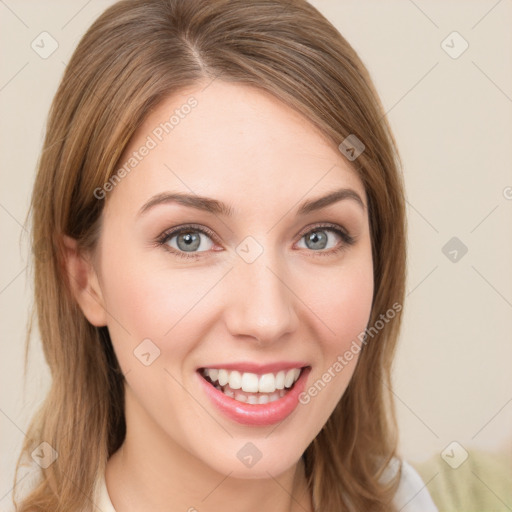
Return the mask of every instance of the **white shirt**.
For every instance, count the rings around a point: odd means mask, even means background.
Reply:
[[[403,512],[438,512],[437,508],[433,502],[427,489],[421,478],[412,466],[405,461],[402,461],[402,470],[401,479],[393,503],[397,509]],[[98,483],[98,500],[95,505],[103,512],[116,512],[109,497],[104,477]],[[395,458],[395,465],[389,469],[392,471],[397,469],[398,462]]]

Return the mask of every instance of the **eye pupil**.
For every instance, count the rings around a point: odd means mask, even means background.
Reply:
[[[315,231],[311,233],[306,237],[306,245],[311,249],[324,249],[326,245],[327,241],[327,237],[324,231]],[[312,242],[312,247],[309,242]]]
[[[189,233],[183,233],[177,236],[177,244],[180,249],[189,252],[195,250],[199,247],[200,243],[200,236],[196,233],[187,232]],[[183,247],[180,246],[180,242],[184,242],[186,245]]]

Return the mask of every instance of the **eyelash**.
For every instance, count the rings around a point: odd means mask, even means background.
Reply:
[[[156,240],[156,244],[163,247],[176,256],[187,259],[196,259],[202,257],[202,253],[207,251],[201,251],[197,253],[190,253],[182,252],[168,246],[167,243],[170,239],[184,232],[196,231],[206,235],[217,244],[217,237],[211,230],[205,227],[193,224],[189,224],[168,230],[161,234]],[[342,240],[341,244],[336,248],[328,250],[311,251],[315,257],[318,256],[322,257],[334,255],[344,250],[355,243],[356,239],[338,226],[333,224],[320,224],[314,226],[307,231],[301,234],[299,240],[312,232],[324,230],[333,232],[340,236]]]

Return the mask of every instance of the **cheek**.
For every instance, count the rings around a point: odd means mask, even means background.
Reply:
[[[151,417],[162,425],[168,425],[170,411],[190,410],[189,398],[179,383],[183,381],[183,367],[200,336],[201,320],[196,317],[195,307],[219,278],[213,275],[198,276],[199,272],[193,273],[183,269],[170,271],[153,264],[146,264],[142,254],[129,259],[105,258],[103,267],[106,293],[105,302],[110,318],[108,326],[114,350],[126,380],[131,398],[126,403],[140,412],[133,413],[138,419]],[[182,427],[177,423],[175,427],[178,431]]]
[[[337,269],[326,269],[316,273],[304,285],[302,293],[323,326],[322,331],[326,333],[323,342],[325,356],[331,359],[336,355],[343,353],[366,327],[370,316],[374,290],[373,281],[373,267],[370,252],[365,250],[346,261]],[[330,361],[324,361],[325,365]]]
[[[110,320],[108,324],[111,338],[124,371],[131,368],[134,362],[133,352],[143,340],[151,340],[161,351],[160,356],[166,356],[165,346],[169,346],[169,341],[174,339],[173,334],[180,335],[179,343],[172,343],[172,351],[173,359],[177,360],[190,349],[187,339],[194,339],[193,324],[187,321],[189,314],[193,312],[194,305],[198,304],[218,277],[210,274],[192,273],[184,269],[177,269],[171,273],[166,269],[155,267],[154,262],[140,254],[135,254],[131,257],[120,258],[122,252],[118,249],[110,251],[106,248],[102,266],[103,282],[103,296]],[[159,362],[162,363],[165,357],[161,357]]]
[[[328,270],[320,281],[321,275],[316,275],[318,282],[324,283],[321,287],[317,285],[317,293],[308,295],[315,301],[312,308],[318,315],[322,334],[317,342],[319,357],[317,366],[311,374],[306,388],[299,397],[299,402],[306,412],[305,426],[313,438],[327,421],[345,392],[354,372],[362,346],[361,339],[370,318],[373,295],[373,269],[371,257],[368,251],[364,251],[343,265],[336,271]]]
[[[342,334],[345,332],[352,332],[354,328],[360,327],[367,322],[370,314],[373,291],[373,278],[370,272],[366,274],[354,272],[343,273],[341,278],[330,285],[328,293],[332,298],[332,302],[328,310],[335,325],[334,330],[340,333],[342,338],[347,338]]]
[[[373,277],[373,267],[369,243],[353,254],[337,270],[327,269],[321,273],[315,273],[315,279],[311,279],[304,291],[305,297],[309,297],[311,308],[318,317],[319,332],[323,333],[317,343],[320,358],[318,367],[312,376],[312,383],[319,379],[323,382],[313,394],[323,388],[323,384],[330,390],[326,393],[322,393],[325,408],[318,413],[328,415],[326,411],[331,411],[343,394],[355,369],[362,345],[363,335],[367,327],[371,312],[374,288]],[[315,289],[312,284],[314,280],[317,284]],[[306,296],[306,289],[311,291]],[[317,290],[313,294],[311,290]]]

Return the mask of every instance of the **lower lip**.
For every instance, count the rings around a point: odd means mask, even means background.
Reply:
[[[287,392],[285,396],[275,401],[264,404],[249,404],[235,400],[234,398],[229,397],[205,380],[198,371],[197,374],[206,393],[217,408],[229,418],[241,424],[257,426],[271,425],[282,421],[290,415],[296,408],[299,402],[298,397],[305,387],[306,381],[311,368],[307,367],[302,370],[299,378],[295,383],[292,389]]]

